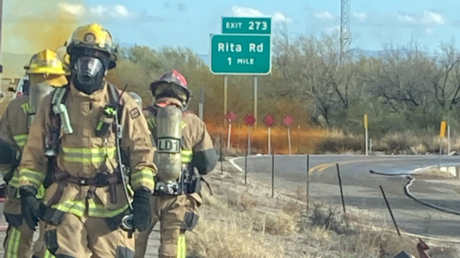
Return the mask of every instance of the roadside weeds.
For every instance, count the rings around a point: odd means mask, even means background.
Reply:
[[[305,214],[305,193],[301,188],[288,194],[278,189],[275,198],[270,198],[270,186],[252,180],[246,186],[242,182],[242,175],[238,173],[215,171],[206,177],[213,188],[214,196],[209,196],[205,187],[202,191],[205,203],[200,207],[201,216],[199,224],[193,232],[188,233],[190,257],[198,258],[205,257],[221,257],[225,258],[236,257],[260,257],[264,258],[279,257],[330,257],[345,258],[349,257],[364,258],[374,257],[391,258],[403,250],[416,255],[416,246],[418,240],[405,236],[401,238],[391,231],[373,230],[371,225],[365,225],[365,219],[363,214],[350,212],[344,216],[341,210],[324,203],[311,202],[309,214]],[[433,246],[430,250],[430,254],[436,257],[455,257],[459,255],[450,250],[448,245],[437,247]],[[378,227],[386,228],[383,223]],[[433,245],[427,242],[429,246]]]

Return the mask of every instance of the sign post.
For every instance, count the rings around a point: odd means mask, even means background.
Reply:
[[[442,148],[442,143],[443,139],[446,135],[446,131],[447,125],[446,121],[442,120],[440,126],[440,135],[439,133],[440,141],[439,155],[438,164],[438,169],[440,169],[441,162]]]
[[[224,94],[223,92],[224,98],[224,114],[227,114],[227,103],[228,99],[227,88],[227,83],[228,79],[226,74],[224,77]]]
[[[273,115],[269,114],[268,115],[267,114],[263,120],[268,129],[268,155],[272,154],[271,153],[271,128],[275,122],[275,119]]]
[[[292,155],[291,140],[291,135],[290,128],[294,120],[291,116],[287,115],[283,120],[284,125],[287,127],[288,135],[288,141],[289,151],[289,155]]]
[[[232,111],[229,111],[226,115],[226,119],[229,124],[228,132],[227,145],[227,149],[228,151],[231,145],[231,134],[232,122],[237,118],[236,114]]]
[[[254,117],[257,123],[258,76],[271,74],[272,57],[271,52],[271,17],[222,17],[221,34],[215,34],[210,36],[210,70],[212,74],[219,75],[224,75],[224,115],[227,111],[227,75],[249,75],[254,76]]]
[[[368,156],[368,117],[366,112],[364,115],[364,121],[365,137],[365,155]]]
[[[253,126],[256,121],[256,120],[252,114],[247,114],[243,119],[243,120],[248,127],[248,155],[250,155],[251,147],[251,133],[250,127]]]
[[[450,120],[451,114],[451,110],[448,111],[447,126],[447,143],[448,141],[447,151],[448,155],[451,151],[451,132],[450,128],[451,118]]]
[[[200,94],[199,111],[199,116],[202,121],[204,120],[204,113],[203,115],[204,109],[204,92],[203,88],[200,88]]]

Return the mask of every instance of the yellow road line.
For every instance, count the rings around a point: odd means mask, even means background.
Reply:
[[[402,158],[400,159],[396,158],[384,159],[378,158],[380,159],[376,159],[356,160],[351,160],[345,161],[331,162],[318,165],[310,169],[310,175],[315,172],[322,172],[327,169],[332,167],[336,166],[337,162],[339,165],[343,165],[355,163],[366,163],[380,161],[388,161],[401,160]]]

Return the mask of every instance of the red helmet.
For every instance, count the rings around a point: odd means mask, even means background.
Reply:
[[[172,71],[164,73],[159,79],[160,80],[155,81],[150,84],[150,89],[154,97],[160,97],[165,96],[179,98],[186,105],[189,101],[191,96],[191,92],[188,88],[188,83],[184,76],[176,70],[172,70]]]

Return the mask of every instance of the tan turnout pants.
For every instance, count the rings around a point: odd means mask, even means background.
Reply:
[[[32,255],[32,244],[33,246],[33,256],[39,258],[49,258],[53,257],[46,249],[44,238],[44,230],[45,224],[40,221],[39,224],[39,238],[33,245],[33,239],[34,231],[29,228],[20,214],[13,214],[21,210],[20,205],[21,207],[20,199],[8,197],[5,201],[4,212],[8,214],[5,216],[10,218],[10,220],[5,239],[3,244],[4,254],[3,258],[30,258]]]
[[[186,252],[185,231],[192,230],[197,224],[199,216],[198,209],[202,202],[201,198],[198,194],[194,193],[190,195],[168,196],[160,196],[162,197],[153,196],[151,201],[152,213],[152,223],[146,231],[138,233],[136,237],[135,254],[134,258],[141,258],[145,257],[148,242],[148,238],[154,227],[157,222],[160,221],[160,227],[161,241],[158,253],[160,258],[186,258]]]
[[[87,257],[96,258],[132,258],[134,255],[134,236],[128,239],[128,234],[120,228],[113,231],[109,229],[104,219],[91,217],[79,217],[70,213],[65,213],[65,217],[62,223],[57,226],[47,224],[45,236],[47,248],[54,254],[56,258],[83,258]]]

